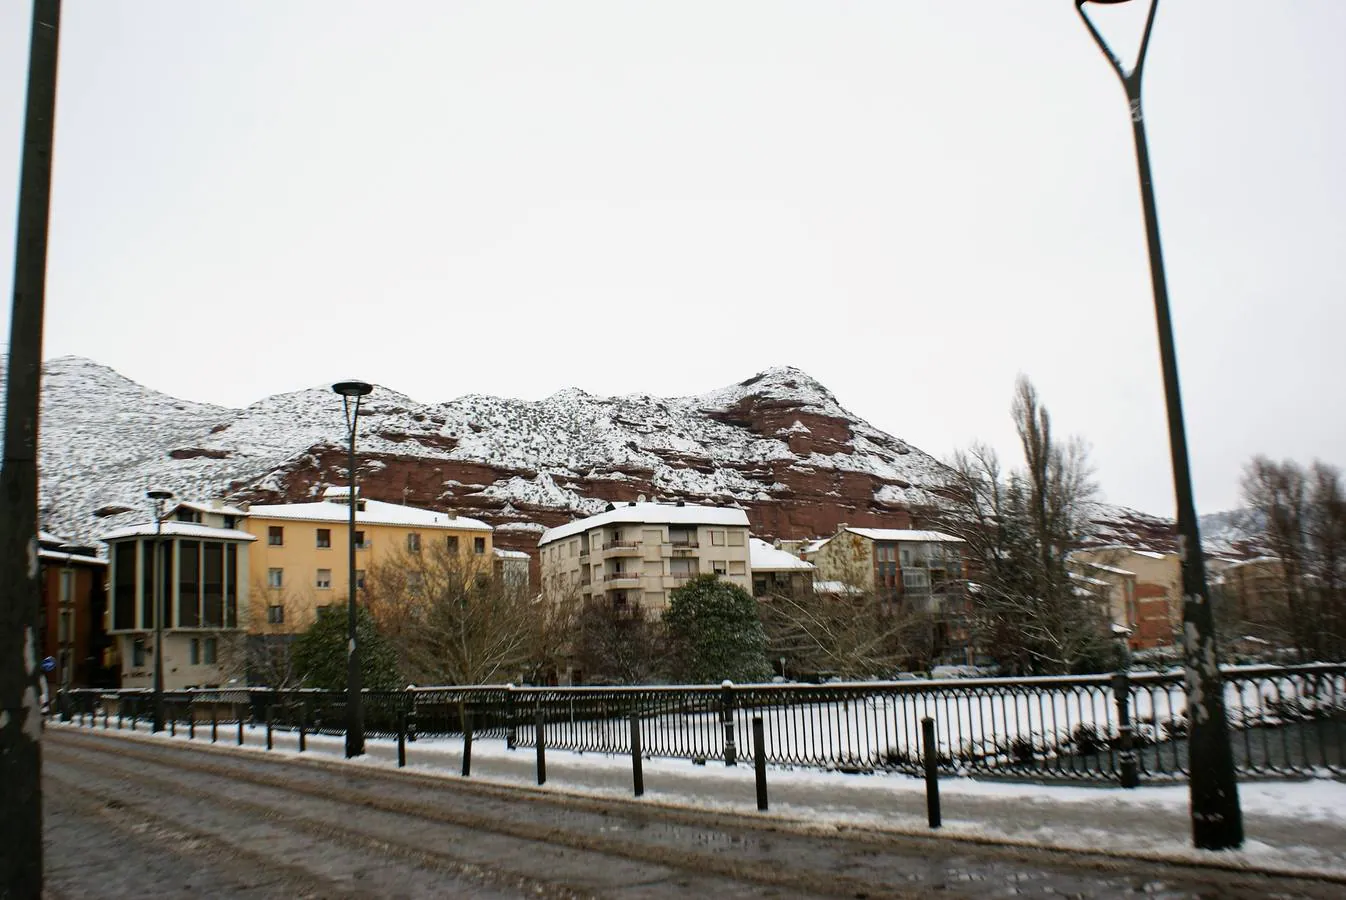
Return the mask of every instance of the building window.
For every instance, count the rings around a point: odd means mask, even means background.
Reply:
[[[420,588],[424,582],[423,573],[416,571],[410,571],[406,573],[406,582],[408,587],[413,588]]]
[[[72,604],[74,599],[74,571],[69,569],[64,569],[60,571],[59,585],[59,602],[64,605]]]
[[[728,532],[728,546],[744,546],[744,532],[735,530]]]
[[[414,532],[407,535],[407,548],[409,552],[415,553],[419,553],[421,549],[421,542],[419,534]]]
[[[746,575],[746,565],[744,561],[729,561],[729,574],[734,575]]]
[[[568,543],[569,549],[569,557],[574,559],[577,555],[578,551],[578,541],[572,541]]]
[[[356,530],[354,533],[354,541],[357,549],[367,549],[368,545],[365,540],[365,532]]]
[[[365,587],[365,570],[356,569],[356,588],[363,590]]]
[[[74,618],[73,611],[69,610],[61,610],[58,621],[58,642],[61,644],[68,644],[74,641],[74,633],[73,622]]]
[[[283,587],[283,568],[270,568],[268,571],[268,576],[267,587],[275,589],[279,589]]]
[[[930,588],[929,573],[923,570],[903,571],[903,587],[905,592],[916,593],[928,593]]]
[[[725,532],[722,530],[711,530],[710,533],[711,542],[712,546],[725,546]]]
[[[727,562],[722,560],[715,560],[711,562],[712,571],[715,575],[720,576],[728,574]]]
[[[284,607],[280,605],[273,605],[268,607],[267,616],[267,620],[269,624],[280,624],[284,623]]]
[[[217,647],[218,639],[213,637],[204,638],[202,652],[204,665],[215,665],[217,656]]]
[[[484,554],[486,549],[485,537],[476,537],[474,540],[474,553],[478,555]]]
[[[284,530],[282,526],[268,526],[268,545],[275,546],[283,546],[283,532]]]
[[[316,577],[316,588],[321,589],[331,589],[331,569],[318,569]]]
[[[459,537],[455,535],[446,536],[446,548],[449,554],[456,555],[459,553]]]
[[[199,638],[192,638],[190,642],[189,661],[191,665],[200,665],[200,660],[201,642]]]
[[[237,526],[237,517],[232,515],[223,516],[223,526],[227,529],[235,529]]]
[[[318,528],[316,531],[316,548],[329,548],[332,546],[331,541],[331,530],[327,528]]]
[[[143,668],[146,664],[146,649],[144,639],[138,638],[134,638],[132,644],[132,664],[133,668]]]

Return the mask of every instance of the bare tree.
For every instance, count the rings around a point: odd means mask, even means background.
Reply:
[[[545,605],[516,583],[494,577],[490,565],[437,544],[414,553],[403,548],[366,572],[363,598],[379,628],[397,650],[402,671],[412,682],[422,684],[482,684],[515,681],[527,676],[538,667],[539,643],[545,630]]]
[[[992,651],[1004,668],[1021,673],[1065,673],[1103,667],[1113,662],[1106,612],[1096,596],[1073,582],[1066,555],[1084,538],[1088,505],[1095,493],[1084,445],[1076,439],[1061,442],[1053,435],[1051,417],[1027,377],[1019,377],[1012,409],[1024,461],[1022,468],[1006,473],[993,449],[980,445],[954,455],[942,493],[946,501],[936,518],[940,528],[965,540],[972,567],[969,601],[971,624],[978,645]]]
[[[664,646],[660,624],[657,618],[651,618],[639,603],[617,608],[601,597],[582,601],[574,620],[569,656],[575,667],[583,673],[585,682],[596,684],[646,684],[658,680],[662,673]]]
[[[936,617],[898,601],[885,600],[862,588],[846,585],[830,595],[813,592],[776,593],[762,599],[758,609],[768,638],[768,652],[771,657],[785,657],[795,672],[813,674],[834,674],[845,678],[890,677],[898,669],[926,669],[935,653]]]
[[[1341,657],[1346,647],[1346,610],[1342,604],[1346,591],[1346,501],[1343,497],[1340,469],[1317,461],[1307,470],[1294,461],[1276,462],[1258,455],[1246,467],[1242,486],[1245,504],[1264,522],[1262,539],[1272,559],[1267,563],[1275,569],[1278,598],[1260,596],[1256,604],[1261,617],[1274,629],[1284,633],[1301,659]]]

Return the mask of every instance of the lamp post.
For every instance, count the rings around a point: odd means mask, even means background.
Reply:
[[[364,736],[361,688],[361,678],[357,640],[356,583],[356,550],[355,533],[357,505],[355,447],[359,410],[361,399],[372,392],[372,386],[368,383],[356,380],[348,380],[333,384],[332,390],[343,397],[343,409],[348,432],[349,521],[348,536],[348,610],[347,722],[345,751],[347,759],[364,754]]]
[[[1191,481],[1175,349],[1141,100],[1142,74],[1158,0],[1151,1],[1134,67],[1128,72],[1109,47],[1085,10],[1087,3],[1112,4],[1130,0],[1075,0],[1076,10],[1122,83],[1130,107],[1149,255],[1169,430],[1171,459],[1175,487],[1183,593],[1183,630],[1190,764],[1189,790],[1194,845],[1201,849],[1217,850],[1238,848],[1243,843],[1243,828],[1227,721],[1222,680],[1217,661],[1214,627]]]
[[[173,497],[172,492],[161,489],[150,489],[145,496],[153,502],[155,513],[155,537],[153,553],[152,594],[154,614],[154,651],[155,665],[153,679],[152,706],[152,732],[161,732],[164,728],[163,671],[163,640],[164,598],[163,591],[164,571],[162,555],[162,524],[164,504]]]
[[[38,446],[42,344],[61,0],[33,0],[16,224],[14,269],[7,366],[3,461],[0,471],[0,848],[0,896],[33,897],[42,894],[43,864],[39,670],[37,666],[41,601],[38,529]]]

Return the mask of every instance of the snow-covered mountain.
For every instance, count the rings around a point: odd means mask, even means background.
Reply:
[[[424,404],[380,386],[363,406],[358,441],[362,489],[373,498],[437,508],[461,508],[504,527],[524,544],[541,528],[601,509],[610,501],[648,497],[740,505],[749,510],[759,534],[797,537],[831,532],[837,523],[903,525],[927,502],[941,467],[935,459],[850,414],[824,386],[796,368],[774,368],[736,385],[699,396],[660,398],[644,395],[604,398],[569,388],[536,403],[474,394],[443,403]],[[342,403],[326,386],[276,395],[239,410],[176,399],[138,384],[105,366],[83,358],[65,357],[46,362],[41,439],[42,508],[45,527],[84,539],[147,515],[146,486],[166,487],[183,497],[268,500],[309,498],[346,479]]]

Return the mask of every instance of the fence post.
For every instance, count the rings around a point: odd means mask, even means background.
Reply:
[[[216,744],[218,735],[218,700],[212,704],[211,742]]]
[[[763,721],[761,716],[754,716],[752,720],[752,726],[757,803],[758,811],[764,811],[768,810],[768,800],[766,776],[766,758]]]
[[[237,717],[237,746],[244,746],[244,716],[241,710],[236,713]]]
[[[726,679],[722,682],[721,689],[720,717],[723,731],[724,758],[726,767],[732,767],[736,765],[736,749],[734,727],[734,687],[732,681]]]
[[[473,735],[471,713],[465,708],[462,717],[464,733],[464,739],[461,775],[470,778]]]
[[[189,740],[193,740],[195,736],[196,724],[196,720],[194,710],[190,704],[188,707]]]
[[[266,749],[269,751],[273,749],[273,727],[274,705],[268,705],[265,710],[266,742]]]
[[[537,783],[542,786],[546,781],[545,748],[545,726],[544,713],[540,700],[536,714],[536,748],[537,770]]]
[[[516,730],[514,684],[506,684],[507,693],[506,698],[506,745],[508,750],[514,750],[517,746],[517,737]]]
[[[1130,712],[1130,690],[1129,677],[1126,672],[1118,672],[1113,677],[1113,690],[1118,714],[1120,751],[1119,756],[1120,766],[1119,777],[1120,785],[1124,788],[1131,789],[1139,786],[1138,762],[1134,748],[1134,738]]]
[[[399,768],[404,767],[406,763],[406,745],[408,713],[404,710],[399,713],[399,724],[397,753],[398,757],[397,764]]]
[[[417,694],[407,691],[411,703],[407,726],[407,738],[408,742],[415,742],[417,738],[416,732],[417,724]]]
[[[938,756],[935,733],[935,719],[925,716],[922,720],[922,737],[927,800],[927,808],[929,827],[933,829],[941,827],[941,815],[937,772]]]
[[[176,737],[176,716],[175,712],[169,717],[169,723],[170,737]]]
[[[117,729],[121,730],[123,726],[124,708],[125,702],[123,698],[119,697],[117,702],[118,708],[118,722]]]
[[[633,773],[633,784],[634,796],[638,797],[642,796],[644,792],[641,738],[638,714],[632,714],[630,718],[630,738]]]
[[[108,730],[110,726],[109,721],[110,712],[106,704],[104,704],[103,709],[104,715],[103,720],[103,724],[104,730]]]
[[[130,730],[134,732],[137,730],[137,720],[139,712],[138,705],[132,710],[130,718]]]
[[[299,706],[299,724],[298,747],[298,752],[305,752],[306,748],[306,707],[301,699]]]

